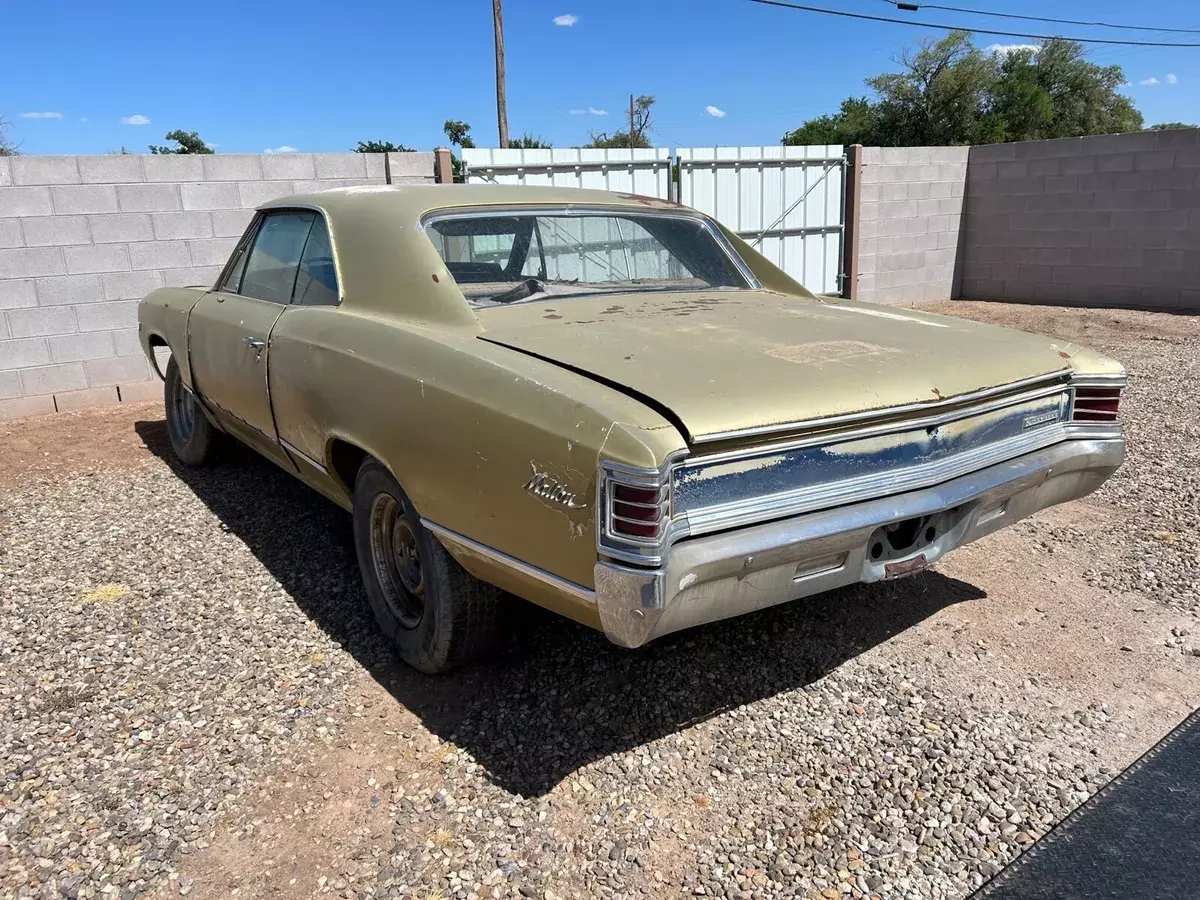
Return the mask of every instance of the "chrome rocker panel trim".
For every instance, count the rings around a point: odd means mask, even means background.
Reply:
[[[875,582],[926,566],[956,548],[1046,508],[1087,495],[1105,481],[1124,460],[1124,439],[1111,431],[1103,436],[1071,439],[930,487],[680,542],[672,546],[663,565],[649,570],[601,560],[595,567],[596,603],[605,634],[616,644],[633,648],[670,633],[859,582]],[[883,525],[923,516],[933,516],[938,536],[904,556],[870,559],[869,548],[874,532]]]
[[[595,603],[595,593],[590,589],[560,577],[467,537],[422,517],[421,523],[439,539],[455,556],[476,557],[502,565],[521,575],[542,583],[562,593],[591,604]]]

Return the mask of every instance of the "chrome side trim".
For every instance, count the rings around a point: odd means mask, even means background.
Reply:
[[[1072,378],[1072,386],[1077,387],[1081,386],[1088,387],[1115,387],[1122,388],[1126,386],[1128,379],[1126,372],[1119,374],[1078,375]]]
[[[840,442],[878,436],[920,428],[936,427],[1012,405],[1063,392],[1066,388],[1065,384],[1055,383],[1034,390],[993,399],[989,402],[964,407],[935,415],[876,424],[868,424],[852,430],[823,433],[744,449],[688,457],[686,461],[676,464],[676,468],[682,466],[705,465],[763,455],[767,455],[834,442]]]
[[[299,458],[312,467],[324,474],[328,474],[326,466],[302,451],[286,440],[279,438],[279,445],[289,454]]]
[[[270,443],[279,446],[280,442],[277,437],[268,434],[260,428],[250,423],[230,410],[226,407],[208,398],[204,400],[211,406],[221,411],[222,413],[243,426],[259,435]]]
[[[548,572],[435,523],[422,517],[421,523],[445,543],[453,544],[467,552],[483,556],[514,571],[519,574],[536,580],[554,589],[591,604],[596,603],[596,596],[594,591]]]
[[[1053,383],[1066,384],[1070,376],[1070,370],[1065,368],[1058,371],[951,397],[940,401],[922,402],[814,419],[719,432],[695,436],[693,442],[698,444],[754,437],[804,429],[828,428],[903,415],[912,412],[941,409],[963,405],[1032,387]]]
[[[749,500],[689,511],[671,525],[672,542],[687,536],[697,536],[852,503],[877,499],[933,486],[1044,448],[1062,443],[1066,437],[1063,425],[1054,425],[928,464],[899,471],[880,470],[855,479],[830,483],[823,488],[808,488],[767,497],[757,497]]]

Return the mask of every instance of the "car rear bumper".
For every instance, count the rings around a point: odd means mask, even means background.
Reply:
[[[1124,460],[1124,440],[1116,439],[1072,439],[929,488],[675,543],[660,568],[640,568],[604,561],[595,566],[595,596],[603,629],[613,643],[634,648],[674,631],[727,618],[854,583],[887,580],[921,570],[951,550],[1051,506],[1087,495],[1105,481]]]

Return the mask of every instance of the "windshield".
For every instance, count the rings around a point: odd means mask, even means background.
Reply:
[[[747,289],[749,284],[702,219],[622,212],[585,214],[527,213],[499,214],[490,212],[467,216],[457,215],[427,222],[426,230],[447,268],[472,306],[485,307],[553,297],[580,296],[611,292],[728,289]]]

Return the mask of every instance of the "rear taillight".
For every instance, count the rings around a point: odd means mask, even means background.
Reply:
[[[664,512],[663,488],[636,487],[615,482],[612,487],[611,516],[611,529],[614,534],[649,539],[656,538],[660,536]]]
[[[1075,388],[1075,393],[1072,422],[1085,422],[1104,423],[1117,421],[1121,392],[1121,387],[1099,386],[1080,386]]]

